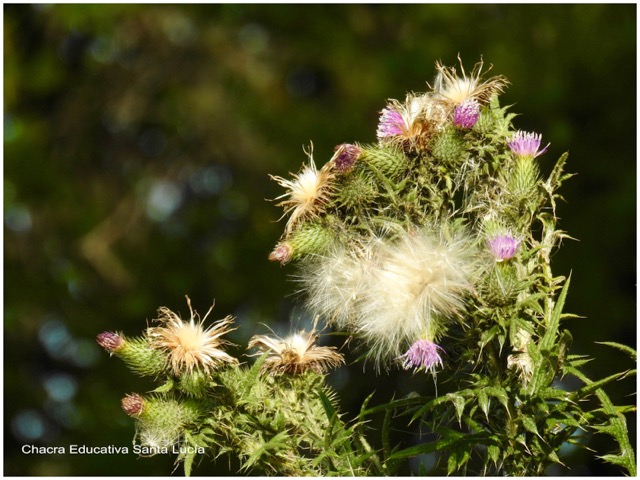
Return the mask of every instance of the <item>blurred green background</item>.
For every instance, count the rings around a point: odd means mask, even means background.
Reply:
[[[546,170],[563,151],[570,151],[569,170],[578,174],[561,189],[567,202],[559,206],[562,228],[579,241],[566,241],[554,258],[556,274],[572,274],[568,310],[583,317],[568,324],[574,336],[573,352],[595,356],[586,373],[597,378],[632,366],[625,356],[593,342],[607,339],[635,346],[636,46],[636,5],[579,5],[68,5],[4,5],[4,475],[168,475],[173,471],[172,457],[138,458],[134,455],[24,455],[21,445],[131,445],[135,428],[119,407],[125,393],[151,389],[96,346],[95,335],[109,329],[137,335],[164,305],[187,316],[185,293],[203,314],[215,298],[214,318],[236,315],[239,327],[229,338],[241,346],[267,324],[281,335],[306,322],[288,268],[268,262],[267,256],[283,229],[278,208],[269,200],[282,192],[267,176],[295,172],[306,158],[301,147],[313,140],[316,162],[323,165],[339,142],[374,142],[378,116],[387,98],[404,98],[405,91],[424,91],[433,78],[436,59],[453,66],[459,52],[468,71],[481,56],[512,82],[501,100],[523,115],[515,119],[516,127],[541,132],[550,149],[539,161]],[[374,402],[434,386],[396,370],[381,376],[357,363],[330,375],[348,419],[356,413],[363,399],[375,389]],[[550,469],[549,474],[616,475],[621,473],[584,453],[568,451],[567,467]],[[610,389],[616,402],[635,403],[635,380],[627,380]],[[204,458],[195,475],[229,474],[228,461]],[[416,433],[398,423],[396,437],[405,445],[418,441]],[[614,447],[606,437],[592,439],[590,446],[605,454]],[[405,475],[415,470],[423,458],[406,465]],[[628,419],[635,445],[635,417]],[[379,441],[373,422],[370,441]]]

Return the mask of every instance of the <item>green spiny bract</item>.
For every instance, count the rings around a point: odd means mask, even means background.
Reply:
[[[457,129],[453,127],[447,127],[432,140],[431,153],[434,158],[451,169],[457,168],[463,164],[466,153],[465,143],[461,132]]]
[[[379,181],[385,182],[398,182],[403,176],[409,166],[409,161],[403,152],[396,147],[388,146],[370,146],[362,149],[359,161],[365,164],[373,174],[373,178]]]
[[[147,337],[129,338],[122,337],[125,340],[121,348],[112,352],[118,357],[135,373],[142,376],[150,376],[157,377],[163,374],[167,371],[167,360],[166,355],[152,347]]]

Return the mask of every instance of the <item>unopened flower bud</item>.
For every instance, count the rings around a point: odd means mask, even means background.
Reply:
[[[130,416],[138,416],[142,413],[144,406],[145,401],[142,396],[136,393],[126,395],[121,401],[122,409]]]
[[[276,245],[275,249],[271,252],[268,258],[271,261],[277,261],[283,265],[289,262],[292,258],[292,248],[287,242],[283,242]]]
[[[356,145],[350,144],[342,144],[335,147],[336,152],[333,158],[334,163],[337,170],[343,173],[351,171],[362,152],[362,148]]]
[[[108,352],[114,352],[120,349],[125,344],[125,339],[116,333],[112,332],[104,332],[97,335],[96,340],[98,344]]]

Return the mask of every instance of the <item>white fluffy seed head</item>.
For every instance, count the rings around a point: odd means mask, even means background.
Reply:
[[[466,297],[473,289],[474,279],[478,271],[478,257],[475,239],[462,231],[446,233],[439,229],[425,228],[417,232],[405,232],[395,241],[375,241],[363,251],[355,252],[344,248],[319,259],[312,265],[308,264],[301,274],[308,295],[308,305],[311,310],[322,315],[337,326],[354,332],[364,339],[368,347],[368,355],[379,366],[399,357],[418,338],[435,339],[442,334],[449,322],[461,317],[464,310]]]

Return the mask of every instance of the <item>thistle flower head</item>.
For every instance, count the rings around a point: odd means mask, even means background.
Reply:
[[[550,144],[548,144],[541,150],[539,150],[541,143],[541,135],[535,133],[518,130],[507,143],[512,152],[519,158],[534,158],[546,152]]]
[[[458,57],[460,64],[461,75],[460,77],[454,67],[446,67],[439,62],[436,63],[436,68],[438,72],[433,89],[435,94],[442,98],[445,102],[452,106],[456,106],[461,104],[470,99],[474,99],[483,104],[488,102],[491,96],[496,93],[501,93],[509,82],[502,76],[495,76],[485,80],[482,79],[483,60],[477,63],[469,76],[467,76],[462,65],[460,58]]]
[[[297,224],[304,219],[317,216],[329,199],[333,188],[332,180],[334,175],[326,165],[318,171],[313,160],[311,150],[307,154],[309,158],[309,164],[303,166],[299,173],[293,175],[293,179],[285,179],[281,177],[270,175],[271,179],[275,180],[278,184],[287,189],[286,193],[276,198],[276,200],[285,199],[276,205],[284,207],[285,211],[283,217],[290,213],[289,219],[286,226],[286,232],[290,233]]]
[[[455,107],[454,114],[454,125],[461,128],[468,129],[472,128],[478,120],[480,113],[480,105],[476,99],[470,98]]]
[[[337,170],[342,173],[350,172],[354,166],[362,152],[362,148],[356,145],[350,144],[342,144],[335,147],[335,153],[332,160]]]
[[[444,351],[441,347],[435,343],[427,339],[420,339],[412,344],[408,351],[400,357],[404,368],[407,369],[423,369],[426,371],[434,372],[437,366],[443,367],[443,363],[439,351]]]
[[[400,144],[407,144],[412,147],[421,148],[425,146],[432,133],[440,130],[446,121],[447,112],[442,103],[429,94],[407,94],[404,104],[392,99],[385,109],[381,112],[380,121],[378,126],[377,135],[379,141]]]
[[[333,347],[326,347],[314,345],[319,335],[314,330],[310,332],[301,331],[285,339],[275,336],[258,335],[253,337],[248,344],[248,348],[257,348],[260,355],[268,351],[269,355],[264,362],[263,369],[273,374],[300,374],[310,370],[318,373],[322,373],[331,368],[339,366],[344,363],[343,356]]]
[[[116,333],[112,332],[104,332],[97,335],[96,340],[98,344],[108,352],[112,353],[117,351],[124,346],[125,340],[123,337]]]
[[[521,243],[519,239],[509,235],[498,235],[488,239],[488,244],[491,252],[497,261],[500,262],[508,260],[515,256]]]
[[[381,111],[377,133],[377,138],[382,141],[384,139],[390,137],[404,135],[408,129],[408,125],[406,125],[403,117],[399,111],[399,105],[394,106],[388,106]]]
[[[157,320],[163,325],[147,329],[147,335],[153,348],[161,349],[167,355],[168,361],[174,374],[178,375],[183,372],[191,372],[196,368],[208,373],[226,363],[237,364],[237,360],[219,348],[227,342],[219,338],[234,329],[230,327],[234,320],[230,316],[218,321],[206,329],[203,326],[204,321],[212,310],[212,306],[202,320],[192,309],[190,300],[187,296],[187,301],[191,314],[189,322],[183,321],[179,316],[164,306],[158,309],[160,316]]]

